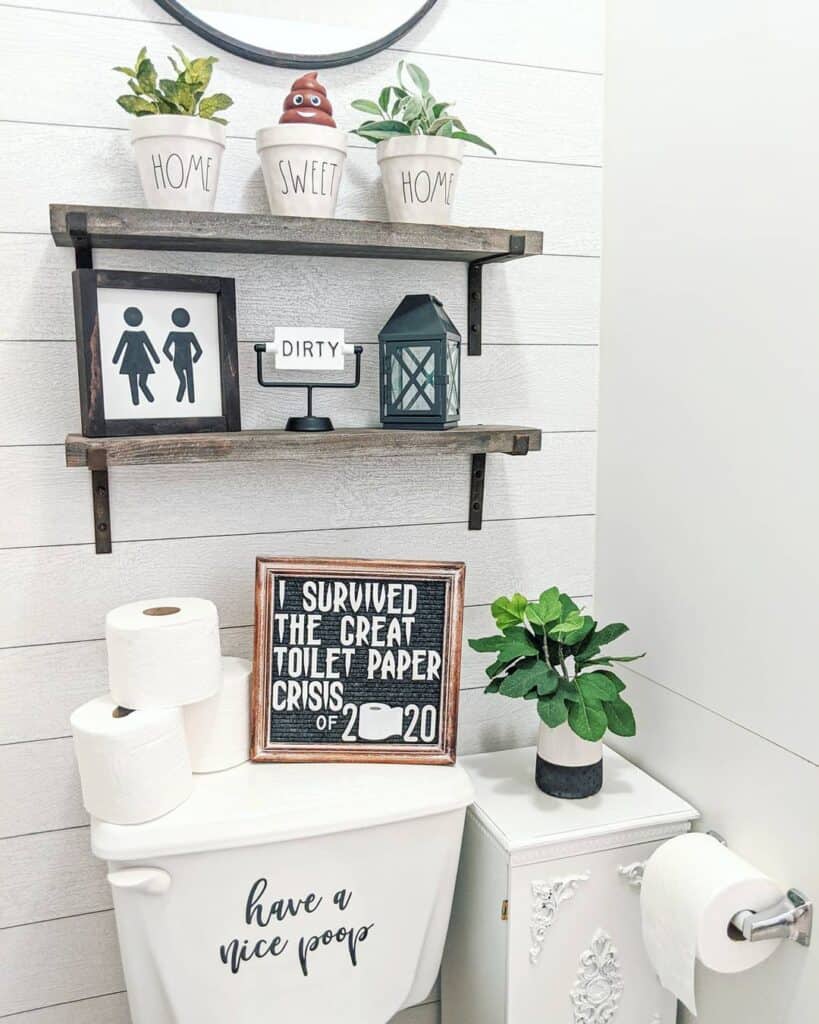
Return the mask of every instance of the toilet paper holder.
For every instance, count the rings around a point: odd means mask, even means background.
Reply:
[[[728,931],[730,937],[738,941],[754,942],[785,938],[806,947],[810,946],[813,914],[813,903],[798,889],[790,888],[785,898],[772,906],[758,911],[740,910],[731,918]],[[637,862],[617,868],[618,872],[630,885],[638,887],[642,884],[645,862]],[[727,845],[726,840],[716,831],[708,831],[710,835],[723,845]]]
[[[799,889],[789,889],[786,898],[775,906],[758,911],[743,910],[733,915],[729,927],[729,937],[752,942],[774,939],[785,938],[807,947],[811,940],[813,905]]]

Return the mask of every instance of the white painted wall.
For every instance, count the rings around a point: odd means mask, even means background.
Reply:
[[[131,468],[111,471],[114,554],[94,555],[88,474],[64,468],[63,437],[79,427],[70,279],[72,253],[54,248],[48,230],[49,201],[142,205],[127,136],[128,119],[113,102],[123,82],[110,66],[130,60],[144,42],[158,60],[176,43],[193,54],[210,48],[173,22],[150,0],[6,0],[0,4],[0,272],[4,295],[0,331],[0,474],[4,494],[0,542],[0,1016],[17,1024],[125,1024],[127,1018],[110,899],[102,867],[91,859],[67,726],[69,710],[104,689],[103,613],[117,603],[156,593],[198,593],[215,599],[221,613],[225,653],[247,654],[251,637],[253,557],[258,553],[464,558],[468,563],[466,635],[485,628],[488,604],[502,589],[536,589],[553,580],[576,595],[590,595],[592,586],[598,284],[602,21],[600,0],[547,0],[543,3],[445,0],[398,49],[356,66],[323,73],[342,126],[355,125],[350,99],[376,93],[402,55],[414,54],[443,96],[457,97],[465,121],[498,145],[500,157],[468,156],[455,215],[460,222],[543,229],[548,257],[485,270],[485,355],[464,362],[464,422],[520,421],[544,428],[544,452],[526,459],[490,458],[485,531],[467,532],[468,460],[381,460],[252,466]],[[440,297],[461,329],[465,330],[465,269],[445,264],[105,252],[97,254],[98,266],[227,274],[237,279],[243,419],[246,426],[281,425],[302,399],[265,394],[255,385],[252,342],[269,339],[274,322],[326,322],[328,308],[365,349],[363,387],[341,398],[321,398],[321,406],[341,425],[377,424],[375,335],[405,292],[429,290]],[[266,204],[253,139],[256,127],[275,120],[295,72],[245,63],[223,53],[218,66],[219,86],[235,97],[218,207],[261,212]],[[483,659],[466,655],[459,749],[465,753],[531,743],[536,727],[531,708],[481,695]],[[373,152],[363,141],[350,151],[339,215],[384,217]],[[438,1017],[435,1000],[402,1016],[402,1024],[432,1024]]]
[[[618,746],[703,811],[705,825],[723,831],[732,847],[780,881],[819,894],[819,738],[819,700],[812,655],[819,567],[817,462],[819,377],[817,254],[819,222],[816,181],[819,140],[812,121],[819,99],[819,10],[811,0],[619,1],[608,4],[603,289],[596,609],[633,625],[633,644],[650,652],[630,678],[639,717],[639,737]],[[701,1024],[800,1024],[816,1018],[819,1001],[819,950],[786,947],[751,975],[699,977]]]

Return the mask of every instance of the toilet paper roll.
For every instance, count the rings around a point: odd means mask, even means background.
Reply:
[[[234,657],[222,657],[222,685],[214,696],[204,701],[186,706],[183,710],[183,715],[193,773],[204,773],[224,770],[249,760],[250,733],[249,724],[250,678],[251,664],[248,660]]]
[[[116,703],[128,709],[142,709],[177,707],[209,698],[217,692],[221,684],[221,658],[217,609],[211,601],[195,598],[163,598],[135,602],[121,606],[109,612],[106,618],[106,634],[110,693]]]
[[[382,740],[392,736],[401,734],[403,725],[403,708],[399,706],[394,708],[382,703],[371,702],[360,705],[359,714],[358,736],[362,739],[369,740]]]
[[[128,711],[121,708],[107,695],[95,699],[78,708],[71,716],[70,721],[80,776],[84,807],[93,817],[117,824],[136,824],[160,817],[185,801],[193,790],[193,781],[181,710],[177,708]]]
[[[648,955],[662,983],[695,1014],[695,963],[697,959],[711,970],[722,973],[734,973],[747,970],[766,960],[779,945],[779,941],[749,942],[730,938],[728,929],[732,916],[742,910],[760,911],[777,903],[785,895],[775,883],[711,836],[700,833],[690,833],[670,840],[657,849],[646,863],[641,890],[641,909],[643,938]]]

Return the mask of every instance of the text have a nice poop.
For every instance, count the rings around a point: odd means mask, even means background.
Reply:
[[[247,926],[255,926],[265,929],[305,915],[312,915],[322,907],[325,897],[311,892],[300,898],[287,897],[274,899],[265,906],[262,901],[268,885],[267,878],[259,878],[250,886],[244,909],[244,921]],[[295,951],[302,976],[307,979],[316,953],[328,947],[345,949],[352,967],[358,966],[358,946],[368,938],[374,926],[372,922],[365,925],[352,925],[340,924],[300,936],[295,943]],[[269,937],[253,939],[234,938],[219,947],[220,960],[236,976],[244,963],[269,957],[278,958],[286,955],[292,940],[276,934]],[[342,913],[347,911],[353,896],[352,891],[342,888],[332,894],[332,905]]]
[[[271,691],[272,711],[339,711],[344,703],[344,678],[348,676],[357,650],[366,649],[366,680],[432,683],[441,681],[442,655],[435,649],[411,648],[418,598],[417,585],[405,583],[325,581],[307,580],[301,586],[301,611],[274,611],[272,618],[273,685]],[[323,615],[338,615],[339,646],[325,646],[319,636]],[[278,584],[278,607],[284,606],[285,588],[292,582],[279,579]]]

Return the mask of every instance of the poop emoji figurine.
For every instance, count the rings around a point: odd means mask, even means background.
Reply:
[[[277,123],[259,129],[256,134],[256,146],[262,167],[271,214],[298,217],[334,217],[347,149],[347,133],[335,125],[333,109],[323,85],[318,82],[318,72],[309,72],[296,79],[283,104],[283,111]]]
[[[318,72],[310,72],[298,78],[293,84],[284,102],[283,112],[279,124],[309,124],[335,128],[336,124],[332,116],[332,106],[327,98],[326,88],[317,81]]]

